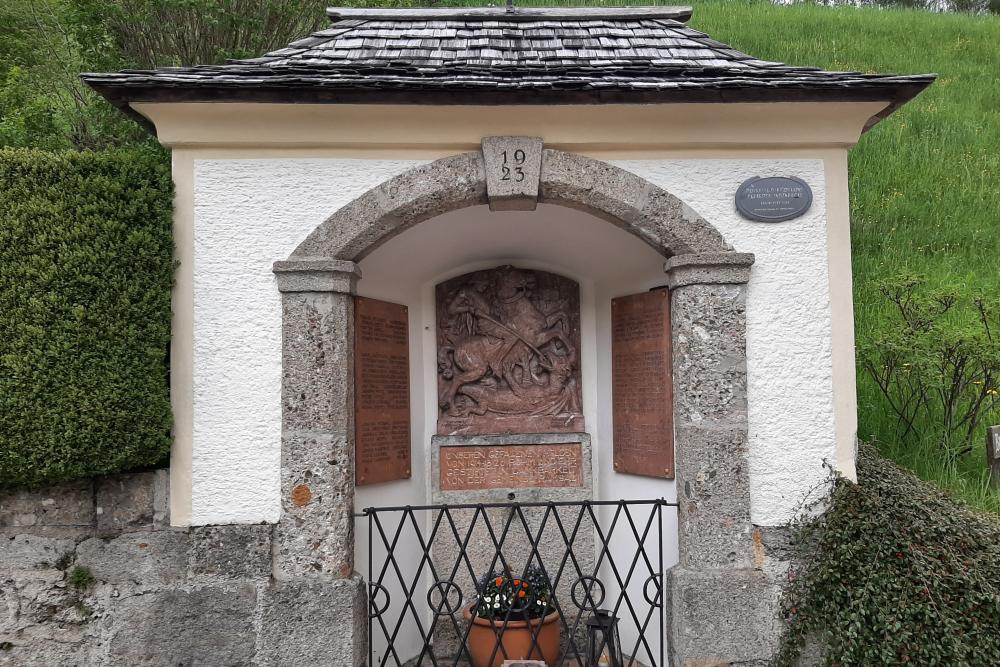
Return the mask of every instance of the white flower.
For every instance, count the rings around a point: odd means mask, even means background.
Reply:
[[[494,609],[498,609],[500,606],[500,604],[498,603],[494,603],[493,606]]]

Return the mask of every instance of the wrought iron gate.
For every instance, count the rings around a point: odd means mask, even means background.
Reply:
[[[361,532],[367,528],[370,662],[371,667],[423,665],[498,665],[502,659],[545,659],[550,667],[602,665],[663,667],[664,663],[663,534],[664,511],[677,505],[661,500],[462,504],[367,508],[359,515]],[[516,629],[531,647],[526,651],[510,647]],[[537,620],[525,622],[524,618],[545,618],[545,627],[558,623],[558,640]]]

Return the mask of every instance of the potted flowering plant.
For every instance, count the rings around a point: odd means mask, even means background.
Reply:
[[[558,662],[560,643],[559,613],[552,604],[551,584],[543,571],[538,566],[530,566],[522,577],[511,576],[502,571],[496,571],[480,579],[479,597],[475,604],[465,610],[465,617],[471,624],[468,639],[469,650],[475,667],[498,667],[506,660],[541,659],[551,666]]]

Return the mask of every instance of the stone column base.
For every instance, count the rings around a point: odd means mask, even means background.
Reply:
[[[771,573],[750,569],[698,571],[674,567],[667,572],[667,586],[668,594],[666,612],[671,664],[675,667],[720,667],[732,665],[766,665],[775,653],[782,631],[779,617],[782,586]]]
[[[367,605],[364,581],[356,575],[343,579],[276,581],[264,592],[260,649],[256,657],[259,665],[323,665],[333,667],[358,667],[367,664]]]

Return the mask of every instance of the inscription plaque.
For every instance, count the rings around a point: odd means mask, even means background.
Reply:
[[[406,306],[356,296],[355,301],[355,454],[356,484],[364,485],[409,478],[411,474],[408,333],[408,316]]]
[[[808,184],[803,180],[793,177],[754,177],[741,184],[736,193],[735,199],[737,210],[746,218],[757,221],[768,222],[780,222],[801,216],[811,207],[812,193]]]
[[[582,445],[578,443],[501,445],[479,446],[460,446],[440,447],[440,487],[443,491],[515,488],[583,487]]]
[[[664,289],[612,299],[612,350],[613,464],[616,472],[672,479],[674,474],[672,419],[672,371],[669,305],[669,292]]]
[[[436,286],[438,389],[438,435],[583,432],[579,358],[580,342],[580,306],[579,287],[573,280],[547,272],[504,266],[455,277]]]

